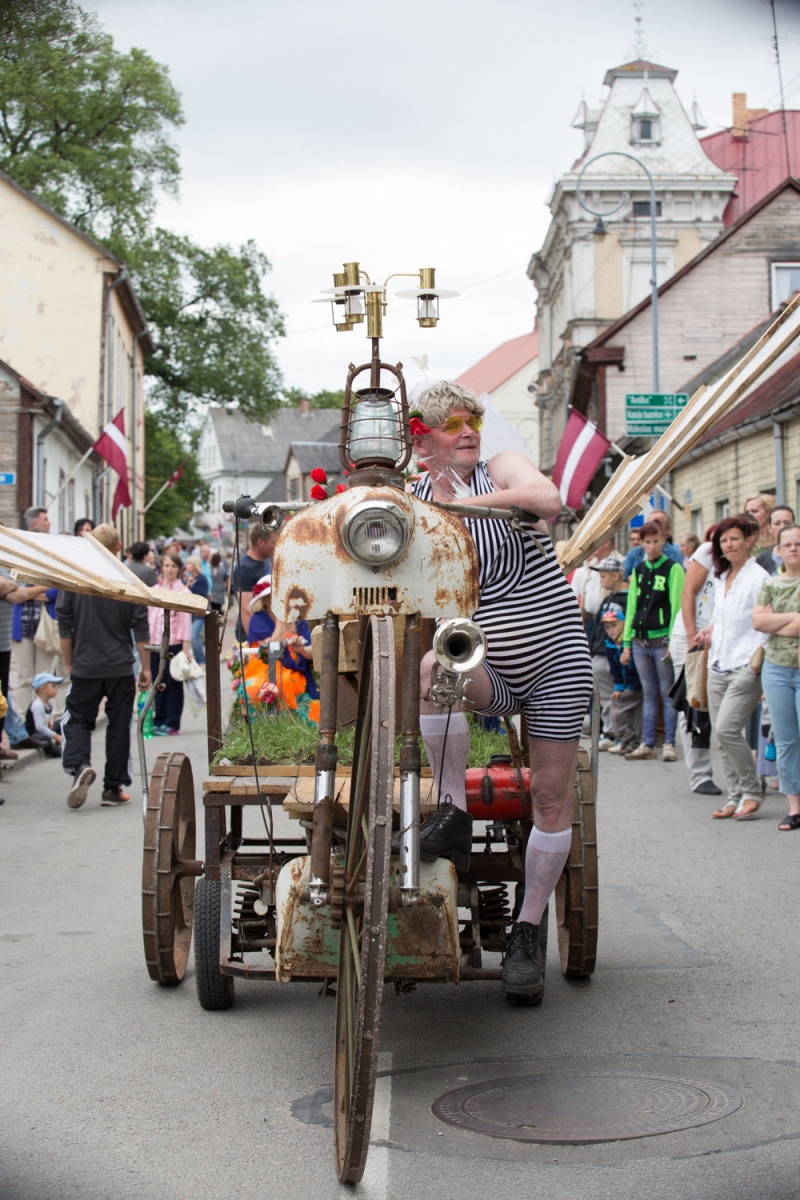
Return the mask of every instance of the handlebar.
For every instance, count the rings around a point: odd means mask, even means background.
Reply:
[[[266,528],[279,528],[285,513],[298,511],[310,506],[311,501],[258,503],[248,495],[244,495],[233,501],[224,501],[222,505],[223,512],[237,515],[241,520],[260,519]],[[508,520],[533,524],[538,523],[541,519],[538,515],[515,506],[506,508],[466,505],[457,503],[429,501],[435,506],[459,516],[487,519]]]
[[[277,502],[259,503],[255,501],[248,495],[244,495],[233,501],[224,501],[222,507],[223,512],[234,514],[243,520],[258,519],[267,530],[278,530],[282,526],[284,514],[288,512],[294,512],[309,506],[310,502]]]
[[[533,524],[537,523],[541,520],[539,516],[515,506],[506,508],[466,505],[457,503],[430,501],[435,506],[450,512],[456,515],[476,518],[520,521]]]

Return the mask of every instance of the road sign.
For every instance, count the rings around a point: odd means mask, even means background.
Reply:
[[[688,394],[645,394],[626,394],[626,436],[659,436],[665,432],[687,403]]]
[[[0,472],[0,485],[16,485],[16,472]]]

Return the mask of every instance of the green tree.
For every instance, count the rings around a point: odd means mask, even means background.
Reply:
[[[177,470],[183,466],[181,476],[173,486],[166,489],[147,512],[145,517],[147,538],[172,534],[177,527],[187,528],[196,505],[207,506],[209,499],[209,488],[200,475],[197,457],[183,442],[174,430],[162,423],[154,412],[148,410],[145,415],[145,494],[147,503]]]
[[[206,250],[179,236],[160,228],[137,246],[130,259],[140,298],[151,326],[156,351],[146,361],[147,374],[154,380],[150,398],[165,422],[178,429],[189,414],[211,404],[238,408],[246,415],[258,420],[280,404],[280,374],[270,349],[272,339],[283,334],[283,320],[275,300],[265,295],[260,284],[271,265],[251,240],[237,250],[225,245]]]
[[[222,245],[207,250],[176,234],[153,226],[159,191],[176,192],[179,178],[178,150],[169,136],[184,121],[180,98],[165,68],[138,48],[121,55],[94,16],[85,13],[74,0],[0,0],[0,168],[126,261],[157,346],[144,367],[152,382],[150,397],[163,422],[180,429],[190,414],[211,404],[239,408],[249,416],[261,418],[280,403],[280,375],[270,346],[284,332],[276,301],[266,296],[261,285],[270,263],[251,241],[237,249]]]
[[[183,123],[180,97],[164,68],[138,48],[125,55],[114,50],[112,38],[101,30],[97,18],[82,11],[73,0],[5,0],[0,5],[0,168],[88,233],[117,245],[141,237],[154,210],[158,189],[176,192],[179,176],[178,150],[169,137],[169,129]]]

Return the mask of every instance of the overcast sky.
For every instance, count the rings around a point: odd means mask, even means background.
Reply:
[[[634,7],[629,0],[247,0],[85,0],[123,51],[138,45],[167,67],[183,98],[187,122],[178,133],[183,173],[180,200],[162,202],[159,221],[206,244],[254,239],[274,264],[265,284],[286,314],[288,335],[277,349],[287,385],[313,390],[342,387],[348,363],[368,357],[365,324],[344,335],[333,330],[327,306],[310,304],[344,260],[357,259],[373,278],[434,265],[439,283],[462,291],[461,297],[441,304],[442,320],[436,330],[419,330],[410,302],[391,298],[382,356],[407,363],[411,380],[418,377],[410,356],[428,353],[432,375],[456,376],[501,342],[532,329],[534,290],[525,272],[531,253],[540,247],[550,216],[544,203],[553,182],[580,154],[583,134],[569,127],[581,98],[598,105],[606,69],[630,60],[634,43]],[[696,98],[711,130],[731,125],[731,92],[746,91],[749,106],[780,107],[769,4],[755,0],[646,0],[642,10],[644,39],[653,60],[679,70],[676,87],[687,110]],[[787,107],[800,107],[800,0],[777,0]]]

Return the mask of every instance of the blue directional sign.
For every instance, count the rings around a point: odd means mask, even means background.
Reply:
[[[0,485],[16,485],[16,472],[0,472]]]

